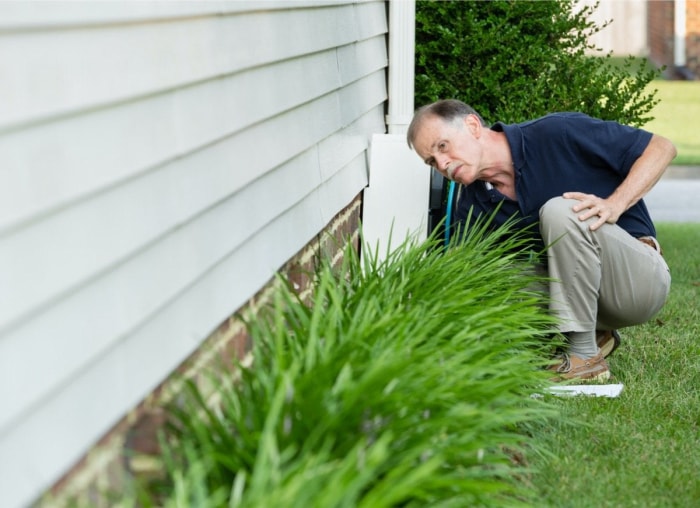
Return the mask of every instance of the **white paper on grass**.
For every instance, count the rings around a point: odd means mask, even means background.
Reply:
[[[574,385],[554,386],[549,389],[549,392],[556,395],[566,396],[585,395],[597,396],[614,398],[620,395],[624,386],[623,384],[609,384],[607,385]]]

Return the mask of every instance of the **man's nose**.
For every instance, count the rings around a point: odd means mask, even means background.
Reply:
[[[444,171],[446,171],[449,164],[449,158],[442,154],[438,154],[435,158],[437,169]]]

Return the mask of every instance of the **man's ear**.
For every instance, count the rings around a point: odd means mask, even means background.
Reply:
[[[476,115],[472,114],[468,114],[464,119],[465,125],[469,131],[474,137],[478,139],[481,135],[482,129],[482,125],[479,119]]]

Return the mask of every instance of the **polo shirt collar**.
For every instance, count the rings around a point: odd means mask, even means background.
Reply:
[[[519,176],[525,164],[525,150],[523,132],[518,124],[506,124],[502,122],[496,122],[491,128],[493,131],[505,133],[510,149],[514,167],[518,176]]]

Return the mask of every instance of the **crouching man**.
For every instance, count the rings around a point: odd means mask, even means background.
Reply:
[[[537,222],[543,246],[547,246],[546,266],[549,274],[550,311],[559,318],[560,330],[567,338],[568,349],[551,368],[559,378],[607,380],[611,375],[606,359],[620,343],[617,329],[646,322],[662,308],[668,295],[671,279],[651,218],[642,198],[653,187],[676,154],[675,146],[664,137],[614,122],[596,119],[580,113],[556,113],[518,124],[497,123],[489,128],[477,112],[465,103],[455,100],[444,100],[419,108],[408,129],[408,143],[427,164],[462,186],[456,214],[456,220],[494,214],[495,225],[502,224],[512,216],[519,218],[517,227],[530,227]]]

